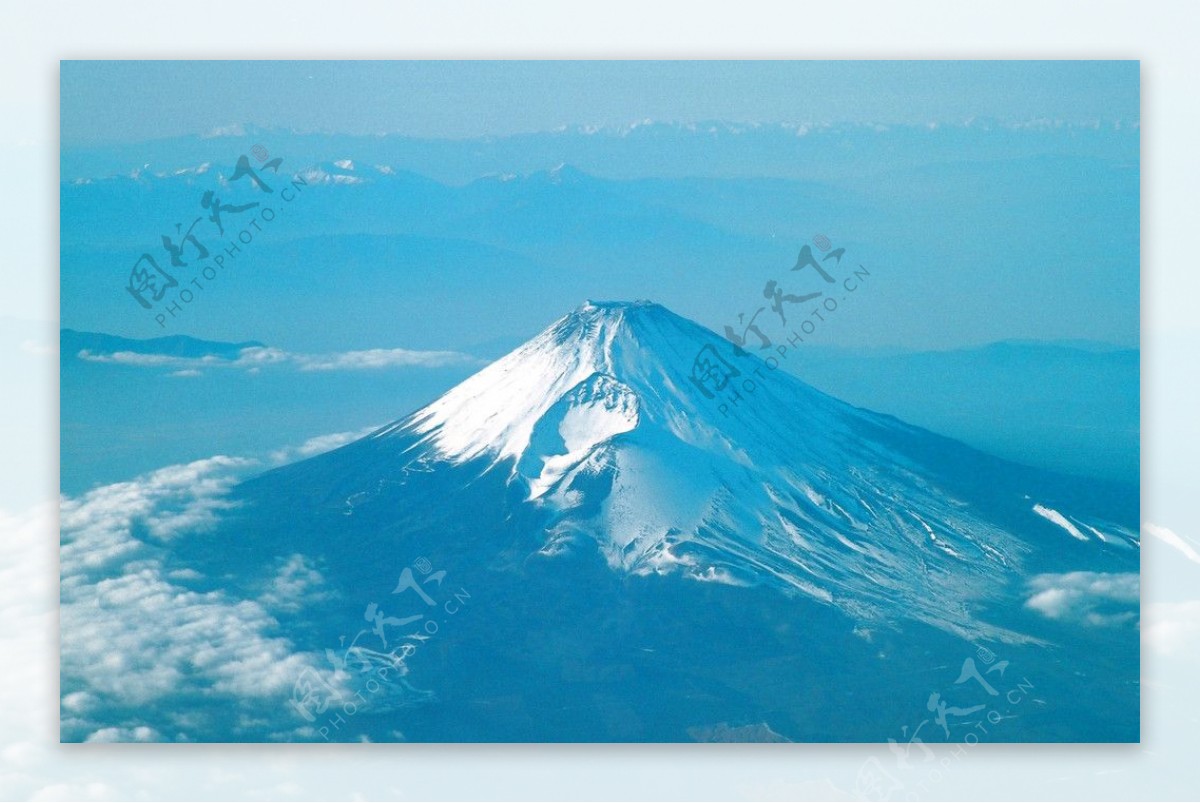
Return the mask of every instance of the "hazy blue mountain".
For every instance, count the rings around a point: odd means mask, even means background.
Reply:
[[[1107,339],[1132,347],[1137,339],[1136,291],[1138,168],[1115,152],[1106,158],[1048,153],[999,160],[939,161],[842,178],[704,177],[614,179],[552,164],[529,173],[494,175],[454,186],[358,161],[288,161],[285,169],[307,182],[289,204],[246,189],[236,200],[278,208],[278,215],[212,281],[200,277],[196,249],[188,246],[178,278],[185,289],[195,277],[206,287],[178,318],[161,325],[124,290],[134,261],[145,252],[163,259],[162,236],[177,239],[192,223],[213,255],[226,248],[242,218],[228,213],[229,236],[218,236],[201,207],[202,194],[228,181],[235,150],[222,162],[201,173],[142,173],[62,186],[62,267],[63,325],[142,338],[181,330],[215,341],[252,329],[262,340],[310,350],[357,347],[382,340],[420,348],[455,348],[499,337],[521,337],[541,323],[538,309],[569,307],[588,295],[662,298],[689,317],[717,330],[761,303],[764,284],[775,279],[799,293],[801,276],[787,275],[801,245],[823,231],[873,269],[872,291],[857,295],[854,321],[824,332],[825,343],[935,348],[1018,337]],[[337,321],[337,326],[303,326],[306,320]]]
[[[147,173],[186,170],[212,161],[216,147],[246,153],[258,144],[303,166],[349,158],[363,165],[383,165],[398,171],[415,171],[448,183],[463,184],[488,174],[531,173],[565,162],[609,178],[678,177],[736,177],[845,178],[914,167],[944,160],[1006,159],[1067,153],[1100,158],[1118,157],[1136,163],[1139,151],[1139,128],[1113,125],[1055,125],[1051,120],[1018,126],[980,119],[960,125],[920,126],[853,124],[741,124],[717,121],[694,124],[639,122],[627,126],[568,128],[558,131],[458,140],[427,140],[396,135],[364,136],[294,132],[245,126],[240,133],[213,138],[196,136],[68,149],[62,153],[61,174],[66,181],[128,174],[136,168]]]
[[[182,358],[199,358],[212,357],[228,360],[236,359],[244,349],[266,347],[263,343],[256,341],[247,341],[236,343],[202,340],[184,335],[173,335],[155,338],[138,339],[93,332],[81,332],[63,328],[60,333],[60,356],[65,360],[79,359],[79,352],[85,351],[93,355],[110,355],[121,352],[142,355],[158,355]]]
[[[913,353],[893,350],[857,350],[814,347],[801,351],[785,365],[805,381],[843,400],[900,418],[1015,461],[1061,471],[1133,484],[1139,482],[1140,414],[1140,351],[1089,342],[1039,343],[1014,341],[991,344],[977,348]]]

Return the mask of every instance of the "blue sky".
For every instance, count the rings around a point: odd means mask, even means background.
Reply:
[[[65,61],[61,63],[61,129],[63,145],[142,140],[204,132],[234,123],[358,134],[389,132],[432,138],[492,136],[550,129],[560,125],[614,125],[646,118],[684,122],[719,119],[747,122],[863,122],[896,123],[956,122],[973,117],[991,117],[1007,121],[1045,118],[1073,122],[1139,119],[1139,64],[1135,61],[823,61],[574,62],[484,61],[467,62]]]
[[[822,232],[877,270],[871,293],[856,299],[855,316],[821,334],[832,345],[943,350],[1003,340],[1096,340],[1136,347],[1139,336],[1139,62],[948,62],[66,62],[62,68],[62,326],[143,338],[175,333],[225,341],[261,340],[277,347],[314,352],[390,347],[465,350],[493,341],[520,342],[587,298],[655,300],[717,331],[761,305],[765,281],[802,278],[787,272],[802,244]],[[290,172],[344,161],[355,183],[314,186],[233,273],[165,330],[123,290],[133,262],[179,222],[202,214],[199,197],[229,175],[237,157],[264,142]],[[718,120],[763,123],[745,131],[650,127],[633,134],[547,134],[560,126],[623,126],[646,119],[682,124]],[[564,161],[581,172],[561,186],[551,171]],[[244,124],[271,130],[246,136],[227,134]],[[213,225],[203,224],[209,248],[221,240]],[[178,174],[211,162],[213,173]],[[404,177],[406,171],[455,186]],[[220,190],[229,201],[241,186]]]

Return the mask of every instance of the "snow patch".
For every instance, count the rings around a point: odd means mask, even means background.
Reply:
[[[1091,540],[1083,533],[1063,515],[1057,511],[1043,506],[1040,504],[1035,504],[1032,509],[1034,513],[1059,526],[1077,540],[1086,541]]]

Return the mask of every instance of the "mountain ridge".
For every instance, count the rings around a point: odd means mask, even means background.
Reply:
[[[324,714],[324,738],[425,741],[689,741],[716,723],[759,723],[791,741],[882,741],[925,715],[932,686],[960,705],[969,689],[937,685],[969,656],[985,656],[1008,675],[986,675],[1000,689],[1030,678],[1038,699],[1005,715],[1005,741],[1137,741],[1138,635],[1128,608],[1137,577],[1137,494],[1022,467],[885,416],[854,408],[781,374],[764,383],[741,418],[725,417],[688,377],[702,347],[744,369],[758,358],[737,356],[724,338],[658,306],[589,306],[568,313],[528,342],[417,411],[336,450],[250,478],[231,490],[220,524],[204,535],[176,540],[164,569],[195,571],[194,587],[262,600],[281,564],[311,566],[320,589],[274,615],[292,650],[334,661],[319,677],[338,690],[365,679],[338,657],[350,643],[365,667],[393,661],[401,674],[345,727]],[[428,574],[427,601],[399,594],[412,571]],[[1069,608],[1081,588],[1098,589],[1097,607]],[[945,741],[960,738],[970,719],[949,721]],[[408,616],[427,617],[427,629],[404,636]],[[454,589],[454,608],[431,607]]]
[[[1028,569],[1072,553],[1137,552],[1136,522],[1061,505],[1058,489],[1040,490],[1042,475],[887,416],[847,405],[780,371],[764,378],[736,415],[723,414],[688,374],[698,351],[746,368],[762,360],[737,353],[724,338],[651,302],[588,302],[428,405],[340,451],[373,452],[371,473],[381,475],[376,486],[359,488],[341,498],[351,516],[361,514],[392,483],[404,484],[410,473],[469,470],[463,480],[492,474],[545,520],[537,553],[550,557],[596,546],[611,570],[641,575],[681,574],[694,580],[740,586],[764,584],[841,608],[870,622],[910,617],[960,635],[1020,642],[1031,637],[985,621],[977,611],[1001,599]],[[1104,559],[1097,554],[1078,554],[1084,562]]]

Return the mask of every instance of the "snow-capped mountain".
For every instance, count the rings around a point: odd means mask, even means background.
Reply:
[[[656,303],[587,303],[428,405],[357,442],[249,481],[236,490],[237,516],[212,539],[179,546],[178,560],[253,594],[280,559],[297,554],[326,581],[321,601],[280,624],[298,646],[316,652],[345,643],[366,620],[382,638],[406,581],[398,570],[419,556],[438,582],[470,588],[471,610],[443,621],[432,647],[407,657],[401,701],[358,721],[364,733],[427,740],[687,740],[689,733],[746,728],[794,739],[880,741],[925,705],[933,671],[960,663],[980,644],[1040,673],[1039,682],[1068,695],[1107,695],[1108,713],[1026,709],[1008,739],[1136,739],[1137,636],[1133,628],[1077,627],[1065,617],[1067,592],[1045,578],[1129,576],[1138,569],[1137,491],[1020,467],[898,420],[839,402]],[[1093,624],[1117,620],[1089,606]]]
[[[752,357],[738,357],[719,336],[653,303],[588,303],[429,405],[372,436],[379,449],[403,443],[396,456],[399,469],[482,462],[545,514],[544,555],[594,542],[612,570],[640,574],[679,573],[691,579],[735,585],[769,585],[815,598],[867,619],[894,618],[897,612],[966,635],[1002,635],[972,612],[981,601],[994,600],[1027,571],[1031,551],[1061,552],[1072,539],[1090,542],[1091,551],[1136,549],[1136,531],[1094,512],[1050,508],[1034,476],[901,422],[841,403]],[[693,365],[700,352],[715,353],[754,384],[752,393],[738,379],[719,397],[693,383]],[[350,512],[368,498],[348,500]],[[985,477],[991,487],[975,489]]]

